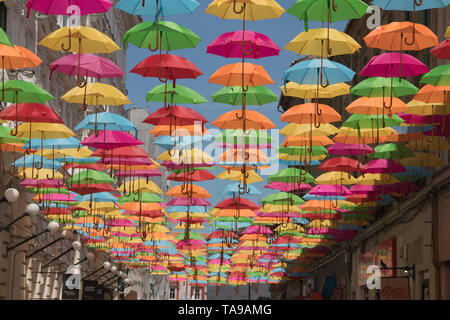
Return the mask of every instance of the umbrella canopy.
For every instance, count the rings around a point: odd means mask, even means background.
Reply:
[[[131,104],[131,101],[120,91],[116,88],[111,85],[97,82],[95,83],[88,83],[85,87],[81,88],[77,86],[65,93],[61,98],[69,103],[74,103],[86,105],[107,105],[120,106],[126,104]]]
[[[180,106],[171,106],[167,108],[163,107],[155,111],[151,114],[142,122],[155,125],[166,125],[171,123],[178,125],[187,125],[192,124],[195,122],[200,122],[203,124],[208,122],[208,120],[195,110],[188,108]]]
[[[12,42],[5,31],[4,32],[3,28],[0,28],[0,44],[9,46],[14,47],[13,43]]]
[[[49,107],[38,103],[20,103],[18,104],[11,105],[0,112],[0,119],[4,120],[26,122],[38,122],[59,123],[63,124],[63,122],[56,112]]]
[[[249,63],[236,63],[223,66],[210,76],[209,83],[213,83],[225,86],[237,86],[241,85],[253,87],[274,83],[270,76],[262,66]]]
[[[159,0],[157,7],[152,1],[132,0],[121,0],[115,4],[115,8],[119,9],[133,15],[144,15],[154,17],[168,17],[174,15],[184,14],[191,13],[200,5],[197,1],[193,0]]]
[[[418,59],[410,55],[402,53],[392,52],[388,52],[373,57],[360,72],[359,75],[370,77],[401,77],[414,76],[429,72],[429,69]]]
[[[92,77],[100,79],[103,78],[120,78],[125,74],[115,63],[108,59],[91,54],[70,54],[72,55],[67,55],[51,63],[50,67],[51,71],[50,75],[50,79],[55,71],[57,71],[68,75],[75,76]]]
[[[183,104],[187,103],[192,104],[199,104],[208,102],[208,100],[204,97],[195,91],[179,84],[174,87],[173,84],[163,84],[155,87],[147,93],[146,97],[146,101],[163,102],[168,102],[172,104]]]
[[[341,121],[341,117],[339,113],[329,106],[322,104],[308,103],[294,106],[290,108],[284,113],[280,117],[282,121],[287,122],[292,122],[301,124],[310,123],[317,117],[317,121],[321,123],[325,123]]]
[[[80,15],[84,15],[107,12],[113,4],[112,4],[110,0],[63,0],[59,1],[39,0],[28,0],[25,6],[28,8],[27,18],[29,16],[30,10],[35,10],[45,15],[72,15],[71,10],[69,10],[69,6],[77,6],[80,10],[78,14]]]
[[[244,89],[244,101],[245,105],[262,105],[273,102],[277,101],[278,97],[269,89],[263,86],[259,86],[255,87],[248,87],[247,91],[245,91],[247,88]],[[243,101],[242,96],[242,86],[231,86],[222,88],[216,92],[211,96],[213,102],[217,102],[237,106],[242,105]]]
[[[339,83],[331,85],[325,87],[319,86],[319,90],[317,92],[317,85],[307,84],[301,84],[293,82],[289,82],[284,86],[280,87],[283,93],[283,95],[288,96],[297,97],[302,99],[325,98],[333,98],[338,96],[345,95],[350,93],[350,86],[345,83]]]
[[[78,124],[75,128],[75,130],[84,129],[88,129],[95,130],[99,127],[101,129],[107,130],[122,131],[137,131],[136,126],[132,122],[125,118],[117,114],[108,112],[104,112],[96,114],[90,114]]]
[[[278,55],[280,51],[278,47],[270,38],[263,34],[250,31],[237,31],[225,33],[213,40],[207,47],[207,53],[213,54],[228,58],[243,58],[243,52],[246,52],[245,58],[259,59],[260,58]]]
[[[219,116],[212,124],[222,129],[243,129],[243,119],[238,119],[236,115],[242,117],[242,110],[233,110]],[[271,129],[276,126],[270,121],[270,119],[258,112],[251,110],[246,110],[244,120],[245,118],[246,128],[249,129],[253,129],[257,130],[266,129]]]
[[[246,0],[242,1],[241,7],[237,8],[235,0],[215,0],[210,3],[205,11],[205,13],[211,14],[217,16],[222,19],[236,19],[240,20],[244,19],[254,21],[265,19],[278,19],[285,11],[275,0],[265,0],[257,2]]]
[[[104,130],[98,131],[98,135],[93,135],[89,136],[82,141],[81,144],[90,147],[99,148],[109,150],[120,147],[128,146],[143,145],[143,142],[135,138],[131,135],[125,132],[118,131]]]

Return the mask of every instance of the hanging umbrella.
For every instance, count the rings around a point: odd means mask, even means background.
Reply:
[[[126,47],[126,43],[130,43],[140,48],[147,48],[152,51],[156,51],[158,49],[170,51],[178,49],[193,48],[202,40],[197,35],[188,29],[171,21],[159,21],[155,22],[151,21],[146,21],[136,25],[127,31],[123,38],[124,49]]]
[[[69,12],[70,6],[77,6],[80,10],[77,14],[81,15],[85,15],[99,13],[107,12],[113,4],[112,4],[110,0],[62,0],[58,1],[38,0],[28,0],[25,6],[28,8],[27,17],[28,18],[31,10],[35,10],[45,15],[72,15],[72,9]]]
[[[14,45],[10,39],[7,34],[3,29],[4,28],[0,28],[0,44],[9,46],[14,47]]]
[[[167,89],[165,84],[163,84],[155,87],[147,93],[146,97],[146,101],[161,102],[168,102],[172,104],[182,104],[189,103],[196,104],[205,103],[209,101],[201,95],[195,91],[182,85],[178,85],[174,88],[173,84],[167,84]]]
[[[262,66],[249,63],[236,63],[223,66],[210,76],[209,83],[213,83],[218,84],[225,86],[238,86],[242,84],[247,87],[255,87],[267,84],[275,83],[273,81],[266,71]]]
[[[56,112],[47,106],[41,104],[35,103],[18,103],[10,106],[0,111],[0,119],[4,120],[15,121],[17,126],[19,122],[38,122],[59,123],[63,124],[63,122]]]
[[[76,125],[75,130],[86,129],[95,130],[99,126],[105,130],[118,131],[137,131],[136,126],[132,122],[125,118],[117,114],[108,112],[103,112],[96,114],[90,114],[85,118],[78,124]]]
[[[429,72],[428,68],[419,60],[410,55],[404,53],[388,52],[373,57],[360,72],[359,75],[370,77],[401,77],[414,76]]]
[[[280,50],[278,47],[270,38],[263,34],[250,31],[236,31],[234,32],[228,32],[223,34],[212,41],[207,47],[207,53],[213,54],[228,58],[243,58],[243,52],[246,52],[245,57],[248,58],[258,59],[260,58],[278,55]]]
[[[271,129],[276,126],[266,117],[260,113],[252,110],[246,110],[245,117],[242,117],[242,110],[233,110],[219,116],[212,124],[222,129],[242,129],[245,131],[248,129],[253,129],[257,130],[266,129]],[[245,118],[245,128],[242,123]]]
[[[213,102],[217,102],[232,105],[242,105],[244,100],[244,105],[262,105],[273,102],[278,101],[278,97],[270,90],[264,86],[250,87],[244,89],[240,86],[223,87],[211,96]],[[242,92],[244,92],[244,97],[242,97]]]
[[[147,118],[142,121],[145,123],[156,125],[165,125],[170,124],[174,126],[175,129],[177,125],[178,126],[189,125],[197,122],[201,122],[203,126],[203,124],[208,122],[208,120],[195,110],[188,108],[174,105],[167,108],[161,108],[157,110],[150,114]]]
[[[248,0],[241,1],[238,9],[237,1],[233,0],[215,0],[210,3],[205,11],[207,13],[217,16],[222,19],[233,19],[244,20],[244,19],[253,21],[265,19],[271,19],[275,18],[278,19],[285,11],[278,3],[273,0],[266,0],[259,2],[255,2]]]
[[[371,77],[360,82],[350,90],[351,94],[372,98],[373,97],[386,97],[391,95],[391,79],[386,77]],[[397,78],[393,78],[392,91],[393,97],[399,97],[403,96],[416,94],[419,89],[406,80]],[[388,72],[383,75],[388,76]]]
[[[450,39],[446,39],[438,45],[431,50],[430,49],[430,53],[434,56],[439,59],[450,59]]]
[[[126,12],[133,15],[144,15],[158,18],[159,17],[168,17],[174,15],[184,14],[191,13],[200,5],[197,1],[193,0],[121,0],[115,4],[115,8]]]
[[[143,145],[143,142],[135,138],[131,135],[125,132],[118,131],[104,130],[98,131],[98,135],[93,135],[89,136],[82,141],[81,144],[90,147],[99,148],[109,150],[120,147],[126,146]]]
[[[321,98],[330,99],[338,96],[345,95],[350,93],[350,86],[345,83],[339,83],[331,85],[325,87],[319,86],[319,90],[317,92],[317,85],[300,84],[293,82],[289,82],[284,86],[280,87],[284,96],[288,96],[297,97],[302,99],[306,99]]]
[[[421,77],[420,82],[423,83],[429,84],[435,86],[450,86],[450,64],[446,64],[448,65],[444,65],[438,66],[434,68],[429,72],[425,74]]]
[[[280,116],[281,120],[285,122],[291,122],[301,124],[312,123],[313,115],[317,117],[319,123],[325,123],[341,121],[341,116],[334,109],[327,105],[311,103],[307,103],[294,106],[290,108],[284,114]]]
[[[344,109],[348,112],[353,113],[367,115],[379,115],[384,113],[383,109],[385,106],[390,105],[389,112],[392,113],[406,112],[409,107],[398,98],[392,98],[392,101],[390,103],[388,97],[361,97],[354,101]]]

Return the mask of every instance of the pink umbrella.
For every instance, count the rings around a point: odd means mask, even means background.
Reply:
[[[67,11],[70,6],[78,6],[80,9],[79,15],[86,15],[90,14],[107,12],[113,4],[112,4],[110,0],[47,0],[29,0],[25,6],[28,8],[27,17],[28,19],[31,9],[38,11],[46,15],[69,15],[72,13]]]
[[[256,226],[251,226],[244,230],[243,234],[271,234],[273,233],[272,230],[265,226],[259,225],[254,225]]]
[[[329,230],[329,234],[336,240],[338,240],[347,241],[352,239],[356,236],[358,232],[353,230],[342,230],[332,229],[334,230]]]
[[[287,192],[298,190],[308,190],[312,188],[309,184],[307,184],[301,183],[300,185],[296,183],[273,182],[269,183],[269,184],[264,187],[266,188],[280,190],[280,191]]]
[[[385,192],[388,193],[406,193],[417,192],[420,188],[415,184],[409,181],[403,181],[399,183],[386,185],[382,186]]]
[[[243,31],[237,31],[225,33],[213,40],[207,47],[207,53],[213,54],[228,58],[243,58],[243,52],[242,43],[244,40],[244,57],[256,59],[271,56],[279,55],[280,50],[278,47],[270,38],[263,34],[250,31],[245,31],[244,35]]]
[[[115,173],[115,176],[120,177],[131,177],[129,176],[138,177],[146,177],[161,176],[164,174],[160,171],[158,170],[154,170],[148,169],[150,170],[146,170],[142,169],[144,170],[130,170],[132,171],[126,170],[120,170]]]
[[[263,144],[253,145],[245,144],[245,148],[248,149],[270,149],[272,148],[271,144]],[[226,149],[229,148],[234,149],[232,148],[237,149],[237,146],[243,146],[243,144],[237,144],[223,143],[219,143],[217,146],[220,148]]]
[[[129,158],[125,159],[121,158],[112,158],[114,159],[109,158],[105,158],[102,160],[104,164],[125,165],[131,166],[134,165],[150,165],[155,164],[148,158]]]
[[[351,194],[351,192],[345,186],[341,185],[317,185],[309,191],[308,194],[314,195],[327,196],[347,196]]]
[[[113,220],[109,220],[106,224],[111,227],[134,227],[135,225],[130,220],[124,219],[111,219]]]
[[[336,155],[357,155],[370,154],[374,152],[373,147],[372,149],[369,145],[363,144],[348,144],[336,143],[327,148],[329,154]]]
[[[227,265],[229,265],[232,263],[228,260],[222,259],[224,260],[218,259],[211,259],[213,260],[209,260],[208,263],[209,264]]]
[[[105,58],[91,54],[70,54],[62,57],[51,64],[50,80],[54,71],[57,71],[68,75],[75,76],[102,78],[118,78],[123,76],[124,72],[113,62]]]
[[[389,52],[376,56],[374,56],[360,72],[359,75],[369,77],[398,77],[415,76],[429,72],[429,70],[426,65],[416,58],[410,55],[402,53],[402,54],[395,52]]]
[[[375,159],[371,161],[366,165],[366,169],[362,171],[363,174],[370,173],[378,174],[387,173],[394,174],[392,173],[405,172],[406,168],[402,165],[395,161],[390,159]]]
[[[40,199],[43,201],[60,201],[71,202],[75,202],[76,195],[72,193],[68,194],[46,194],[42,195]]]
[[[214,163],[202,163],[184,164],[180,164],[173,162],[168,161],[164,161],[161,165],[171,170],[173,170],[186,169],[187,167],[191,168],[206,167],[210,167],[214,166]]]
[[[397,115],[404,120],[406,124],[423,124],[427,123],[425,119],[427,118],[424,116],[417,115],[413,114],[402,113],[398,113]]]
[[[53,180],[44,179],[42,180],[37,180],[29,178],[27,178],[20,183],[20,185],[27,187],[36,188],[58,188],[65,187],[65,185],[63,181],[55,179]]]
[[[299,217],[299,214],[294,212],[286,212],[288,213],[280,212],[273,212],[269,213],[263,212],[257,212],[257,216],[262,217],[267,217],[286,218],[294,218]]]
[[[108,150],[112,149],[126,146],[143,145],[144,143],[128,133],[120,131],[102,130],[103,131],[98,131],[98,135],[92,134],[94,135],[89,136],[80,143],[85,146],[104,149]]]

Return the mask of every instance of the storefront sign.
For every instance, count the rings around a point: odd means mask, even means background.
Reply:
[[[99,285],[97,281],[88,280],[84,280],[86,281],[83,281],[83,295],[82,300],[104,300],[104,297],[103,286]]]
[[[63,274],[63,284],[62,295],[61,299],[64,300],[78,300],[79,296],[79,289],[77,286],[73,285],[72,278],[75,276],[71,274]]]
[[[368,267],[372,265],[379,266],[381,269],[381,260],[385,263],[388,268],[396,268],[396,238],[392,238],[360,254],[359,261],[359,286],[365,286],[367,279],[370,274],[367,273]],[[391,277],[396,275],[395,270],[381,270],[381,277]]]
[[[410,298],[409,277],[381,277],[381,281],[380,300],[409,300]]]

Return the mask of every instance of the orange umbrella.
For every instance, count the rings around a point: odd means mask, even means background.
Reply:
[[[322,104],[308,103],[294,106],[290,108],[285,113],[280,116],[281,120],[285,122],[291,122],[301,124],[313,123],[314,115],[318,118],[318,122],[323,123],[328,123],[332,122],[341,121],[341,117],[339,113],[335,111],[332,107]]]
[[[252,162],[256,162],[269,163],[269,158],[261,150],[257,149],[250,149],[245,151],[237,149],[228,149],[219,156],[219,162],[231,162],[242,163],[246,160]]]
[[[370,32],[364,39],[368,47],[391,51],[406,51],[408,50],[417,51],[438,45],[438,38],[431,30],[423,25],[406,21],[404,22],[393,22],[379,27]]]
[[[137,212],[141,210],[144,211],[148,211],[159,210],[163,209],[159,203],[146,203],[132,202],[128,202],[120,205],[120,208],[123,209]],[[127,219],[129,218],[128,216]]]
[[[209,79],[209,83],[213,83],[218,84],[225,86],[247,86],[254,87],[269,84],[273,84],[274,82],[264,68],[264,67],[250,63],[237,63],[233,64],[226,65],[218,69]],[[241,82],[244,81],[244,84]]]
[[[383,143],[387,141],[388,137],[380,136],[379,137],[375,136],[371,137],[371,136],[362,137],[352,136],[348,136],[340,134],[337,134],[332,140],[337,143],[346,144],[368,144],[379,143]]]
[[[389,97],[361,97],[354,101],[344,109],[350,113],[354,113],[368,115],[375,115],[384,114],[384,105],[389,105]],[[405,112],[408,110],[408,106],[402,101],[399,98],[393,97],[392,100],[391,108],[389,108],[389,112],[392,113]]]
[[[245,110],[245,114],[243,115],[241,110],[232,110],[220,116],[211,124],[222,129],[242,129],[244,130],[249,129],[260,130],[267,129],[271,129],[276,127],[270,120],[270,119],[258,112],[251,110]]]
[[[22,149],[22,148],[24,144],[12,143],[6,143],[4,144],[0,144],[0,150],[4,152],[10,152],[21,153],[25,153],[26,151],[26,149]]]
[[[196,185],[192,185],[187,187],[183,187],[183,185],[177,185],[166,192],[166,195],[170,197],[188,197],[190,193],[191,194],[193,199],[194,198],[210,198],[212,197],[210,193],[208,191],[201,187]]]
[[[309,137],[293,136],[287,136],[282,144],[283,147],[298,146],[298,147],[317,146],[324,146],[334,144],[334,142],[326,136],[312,136],[312,139],[308,138]]]
[[[23,47],[19,46],[12,47],[3,45],[0,45],[0,55],[2,58],[0,62],[1,68],[8,69],[34,68],[38,66],[42,63],[42,60],[31,51]]]
[[[440,105],[450,104],[450,86],[435,86],[428,84],[421,88],[418,92],[414,97],[414,100],[422,101],[422,102],[435,104]]]

